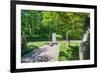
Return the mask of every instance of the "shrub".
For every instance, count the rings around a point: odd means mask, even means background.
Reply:
[[[72,46],[64,48],[63,46],[62,50],[61,48],[59,54],[59,59],[58,57],[59,61],[74,60],[79,60],[79,46]]]

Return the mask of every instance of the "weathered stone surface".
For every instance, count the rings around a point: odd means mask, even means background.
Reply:
[[[81,43],[80,44],[79,52],[80,60],[85,60],[86,58],[86,60],[89,59],[90,59],[90,33],[88,29],[85,34]]]

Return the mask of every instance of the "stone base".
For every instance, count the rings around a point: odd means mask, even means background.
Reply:
[[[58,42],[50,42],[49,44],[50,46],[57,45],[58,45]]]

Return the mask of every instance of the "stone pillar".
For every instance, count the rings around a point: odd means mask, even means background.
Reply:
[[[85,42],[81,42],[79,48],[79,58],[80,60],[84,60],[84,53],[86,50]]]
[[[52,33],[52,43],[57,43],[56,38],[56,33]]]
[[[90,33],[88,29],[84,35],[82,42],[80,43],[79,50],[79,59],[81,60],[85,60],[90,59]]]

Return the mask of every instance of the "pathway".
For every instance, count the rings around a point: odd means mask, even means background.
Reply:
[[[33,51],[25,55],[21,58],[21,62],[23,63],[36,62],[46,62],[50,61],[48,62],[53,61],[57,61],[58,59],[59,52],[59,48],[60,44],[56,45],[50,46],[49,45],[45,45],[41,47],[40,48]]]

